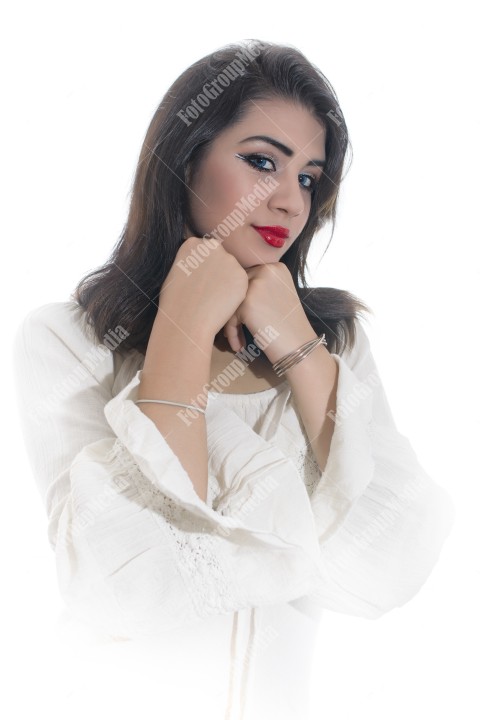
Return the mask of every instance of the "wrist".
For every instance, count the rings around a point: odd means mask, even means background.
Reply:
[[[295,351],[304,344],[318,337],[316,333],[311,326],[303,328],[300,332],[297,328],[295,334],[281,333],[264,348],[263,351],[271,363],[274,364],[287,355]]]
[[[190,349],[197,348],[204,352],[210,352],[212,351],[215,334],[208,326],[201,322],[194,322],[191,317],[183,318],[178,315],[174,315],[166,312],[159,306],[152,330],[150,338],[154,343],[158,341],[165,345],[166,341],[181,345],[185,344]]]

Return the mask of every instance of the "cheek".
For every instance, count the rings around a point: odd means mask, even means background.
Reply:
[[[233,162],[219,160],[211,163],[208,175],[210,187],[209,195],[219,203],[228,202],[233,202],[233,206],[239,198],[238,195],[242,188],[242,176],[237,165]]]
[[[209,157],[198,176],[192,195],[192,206],[197,217],[202,222],[211,226],[220,222],[236,208],[236,204],[253,192],[255,184],[258,180],[258,175],[253,172],[249,172],[235,159],[221,157]]]
[[[302,216],[304,226],[308,222],[312,208],[312,201],[313,203],[312,195],[308,193],[308,196],[305,201],[304,212]]]
[[[296,225],[294,226],[295,230],[295,239],[299,238],[298,237],[304,229],[308,222],[310,213],[310,205],[307,199],[307,203],[303,212],[299,216],[295,218]]]
[[[216,172],[211,172],[208,165],[199,172],[189,190],[189,202],[193,217],[199,227],[204,232],[210,231],[202,225],[206,225],[210,226],[215,210],[219,204],[219,195],[222,186]]]

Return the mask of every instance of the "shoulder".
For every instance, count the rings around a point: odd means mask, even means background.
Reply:
[[[93,328],[88,324],[84,310],[73,300],[47,303],[31,310],[22,318],[16,329],[13,342],[13,353],[15,366],[26,372],[38,367],[46,374],[54,375],[59,372],[67,373],[69,369],[84,366],[99,381],[112,371],[113,361],[111,346],[108,342],[101,343],[96,337]]]
[[[62,344],[74,351],[83,351],[96,343],[93,330],[88,324],[82,307],[72,300],[48,303],[32,309],[21,319],[16,328],[14,338],[14,348],[25,344],[30,345],[37,342],[46,343],[50,341],[59,345]]]
[[[354,320],[354,338],[353,343],[350,347],[345,347],[340,356],[345,363],[352,369],[364,358],[371,354],[371,349],[368,331],[364,326],[366,322],[363,318],[355,317]]]
[[[73,324],[79,324],[84,314],[83,309],[74,300],[51,302],[32,309],[22,317],[17,327],[17,333],[21,332],[22,328],[47,327],[54,329],[71,328]]]

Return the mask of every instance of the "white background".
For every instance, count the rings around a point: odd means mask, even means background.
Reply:
[[[24,717],[28,708],[50,708],[52,697],[79,690],[71,662],[52,630],[63,605],[57,591],[54,557],[47,540],[46,519],[24,451],[15,410],[9,351],[12,333],[26,312],[46,302],[67,300],[81,275],[105,261],[125,222],[130,188],[141,144],[151,117],[164,92],[184,68],[221,45],[251,37],[295,45],[326,74],[336,90],[351,136],[354,158],[342,190],[337,229],[326,255],[318,262],[329,235],[329,228],[311,255],[311,283],[351,290],[376,311],[366,327],[397,425],[410,440],[424,468],[455,498],[456,524],[429,579],[414,600],[374,622],[325,612],[316,657],[322,720],[479,718],[480,702],[474,688],[479,676],[479,524],[478,317],[479,255],[478,218],[479,108],[475,24],[469,2],[344,2],[175,4],[166,11],[160,3],[142,2],[18,2],[2,12],[2,180],[3,324],[6,332],[2,399],[7,443],[2,453],[4,490],[1,517],[4,584],[2,646],[11,672],[2,701],[12,705],[8,717]],[[93,696],[90,717],[96,719]]]

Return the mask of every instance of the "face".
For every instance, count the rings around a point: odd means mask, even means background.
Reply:
[[[196,233],[211,235],[221,242],[225,250],[234,255],[244,269],[261,264],[278,262],[299,236],[308,219],[314,186],[319,181],[325,161],[325,131],[309,110],[286,100],[254,101],[241,121],[223,131],[210,146],[203,157],[188,190],[190,212]]]

